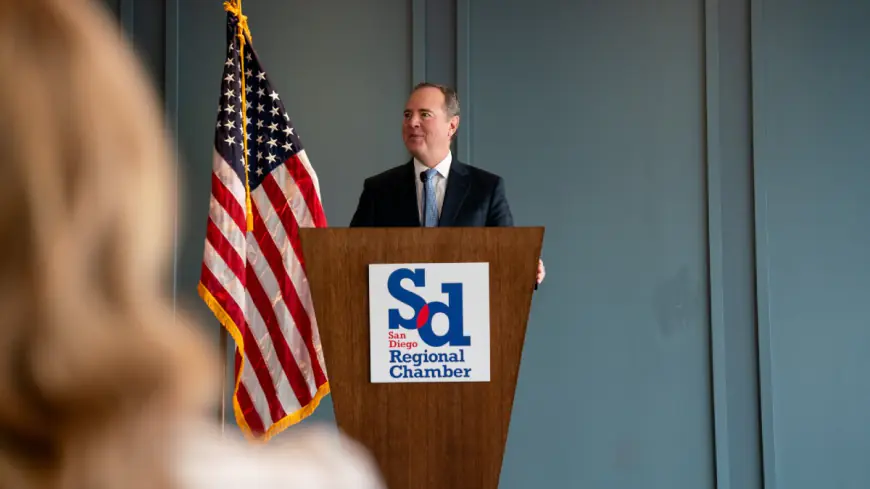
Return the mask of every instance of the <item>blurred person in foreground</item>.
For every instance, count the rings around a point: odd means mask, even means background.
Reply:
[[[161,288],[175,216],[173,166],[156,99],[138,63],[115,26],[99,7],[83,0],[0,0],[0,169],[0,312],[0,488],[31,489],[63,489],[382,488],[373,463],[362,449],[333,431],[292,431],[267,446],[254,447],[240,440],[224,439],[210,419],[221,373],[214,352],[188,317],[175,315]]]

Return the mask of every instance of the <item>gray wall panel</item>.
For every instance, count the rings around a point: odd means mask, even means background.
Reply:
[[[650,4],[635,2],[475,1],[470,4],[470,101],[471,163],[504,175],[517,224],[547,226],[544,253],[550,276],[535,298],[503,473],[503,487],[529,487],[539,483],[543,473],[563,487],[705,488],[714,486],[708,307],[705,174],[703,4],[694,0],[675,0]]]
[[[770,489],[806,489],[822,487],[850,489],[870,487],[870,465],[866,464],[870,445],[870,354],[870,158],[870,56],[870,3],[847,1],[788,2],[783,0],[753,0],[754,104],[759,306],[766,483]]]

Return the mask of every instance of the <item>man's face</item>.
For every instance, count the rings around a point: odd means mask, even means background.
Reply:
[[[404,112],[403,133],[403,139],[409,152],[424,164],[434,166],[444,157],[449,149],[451,138],[458,128],[459,116],[448,117],[445,108],[445,98],[439,89],[431,87],[424,87],[417,90],[410,95]]]

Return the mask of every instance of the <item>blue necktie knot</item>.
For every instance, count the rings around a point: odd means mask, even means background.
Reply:
[[[424,214],[424,227],[436,227],[438,223],[438,213],[434,180],[437,174],[437,170],[430,168],[424,172],[425,177],[424,182]]]

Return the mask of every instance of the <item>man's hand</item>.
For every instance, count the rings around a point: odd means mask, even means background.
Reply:
[[[546,274],[544,265],[541,259],[539,259],[539,262],[537,272],[536,280],[537,284],[539,284],[543,281]]]

